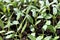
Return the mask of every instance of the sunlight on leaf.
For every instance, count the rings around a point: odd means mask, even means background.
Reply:
[[[38,40],[42,40],[43,38],[43,36],[39,36],[35,39]]]
[[[11,35],[7,35],[6,38],[7,39],[15,37],[14,36],[14,34],[9,34]]]
[[[27,20],[23,27],[21,31],[22,34],[25,30],[27,26]]]
[[[53,36],[48,36],[43,39],[44,40],[51,40],[51,37]]]
[[[36,40],[36,38],[34,36],[30,35],[28,35],[28,39],[29,38],[32,40]]]
[[[44,29],[45,32],[48,26],[46,25],[45,25],[41,28]]]

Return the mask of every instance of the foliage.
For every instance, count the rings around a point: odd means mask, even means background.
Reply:
[[[50,0],[0,0],[0,40],[59,40],[60,36],[60,0],[52,0],[54,1]]]

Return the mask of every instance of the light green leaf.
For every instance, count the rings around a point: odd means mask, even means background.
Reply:
[[[17,29],[17,32],[21,29],[24,22],[26,18],[26,16],[23,21],[22,21]]]
[[[11,34],[9,35],[8,36],[7,34],[6,39],[13,38],[15,34]]]
[[[21,11],[20,12],[18,8],[14,8],[14,10],[17,14],[16,13],[17,17],[16,19],[18,20],[20,17],[20,16],[24,16],[24,15]]]
[[[27,8],[26,14],[28,14],[31,8],[30,4]]]
[[[51,23],[50,19],[49,21],[48,19],[45,24],[48,25],[52,24]]]
[[[58,21],[57,25],[54,27],[59,29],[60,27],[60,21]]]
[[[48,26],[46,25],[45,24],[42,28],[45,32]]]
[[[0,25],[2,29],[4,28],[4,24],[2,20],[0,18]]]
[[[7,25],[3,28],[7,28],[8,26],[8,29],[11,25],[10,19],[7,21]]]
[[[6,12],[6,6],[4,4],[3,11],[4,12]]]
[[[46,0],[46,6],[49,7],[49,0]]]
[[[45,13],[46,11],[46,9],[43,9],[41,13]]]
[[[7,35],[15,32],[13,31],[9,31],[4,35]]]
[[[32,11],[32,16],[34,17],[38,16],[36,14],[36,10],[34,9],[30,10]]]
[[[30,35],[28,35],[28,39],[29,38],[32,40],[36,40],[36,38],[34,36]]]
[[[27,20],[23,27],[21,31],[21,33],[23,33],[27,26]]]
[[[53,2],[58,3],[58,0],[53,0]]]
[[[3,39],[0,35],[0,40],[4,40]]]
[[[23,23],[21,23],[19,27],[18,29],[17,27],[17,33],[22,27]]]
[[[35,39],[38,40],[42,40],[43,38],[43,36],[39,36]]]
[[[37,20],[39,21],[36,21],[35,25],[39,24],[41,21],[42,20]]]
[[[13,21],[12,25],[13,24],[17,24],[16,25],[20,23],[17,21]]]
[[[53,14],[56,15],[57,14],[57,10],[56,6],[58,5],[52,5],[53,7]]]
[[[50,14],[48,14],[43,18],[47,19],[51,19],[52,17],[52,15]]]
[[[53,36],[48,36],[43,39],[44,40],[51,40],[51,37]]]
[[[40,5],[41,9],[44,5],[44,1],[39,1],[39,2],[41,6]]]
[[[37,19],[41,18],[45,18],[41,15],[40,14],[37,18]]]
[[[26,16],[29,22],[33,24],[33,18],[29,15]]]
[[[35,33],[31,33],[32,36],[35,36]]]
[[[30,25],[30,29],[33,33],[35,29],[33,25]]]
[[[7,31],[3,30],[1,31],[0,32],[1,33],[3,33]]]
[[[17,14],[17,19],[16,17],[17,21],[20,17],[20,16],[24,16],[24,15],[20,10]]]
[[[59,36],[57,36],[52,39],[55,40],[59,39]]]
[[[3,0],[3,2],[11,3],[10,2],[10,0]]]

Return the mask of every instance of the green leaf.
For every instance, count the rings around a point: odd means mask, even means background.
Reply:
[[[17,32],[21,29],[24,22],[26,18],[26,16],[23,21],[22,21],[17,29]]]
[[[31,33],[32,36],[35,36],[35,33]]]
[[[43,39],[44,40],[51,40],[51,37],[53,36],[48,36]]]
[[[52,15],[50,14],[48,14],[43,18],[47,19],[51,19],[52,17]]]
[[[16,17],[17,20],[21,17],[19,16],[23,16],[23,13],[22,12],[18,12],[17,15],[17,19]]]
[[[3,39],[0,35],[0,40],[4,40]]]
[[[33,25],[30,25],[30,29],[33,33],[35,30],[35,29]]]
[[[53,7],[53,14],[56,15],[57,14],[57,10],[56,6],[58,5],[52,5]]]
[[[3,0],[3,2],[11,3],[10,2],[10,0]]]
[[[42,20],[37,20],[39,21],[36,21],[35,25],[39,24],[41,21]]]
[[[38,40],[42,40],[43,38],[43,36],[39,36],[35,39]]]
[[[3,11],[4,12],[6,12],[6,6],[4,4]]]
[[[58,3],[58,0],[53,0],[53,2]]]
[[[36,10],[34,9],[30,10],[32,11],[32,16],[34,17],[38,16],[36,14]]]
[[[26,16],[29,22],[33,24],[33,18],[29,15]]]
[[[7,35],[15,32],[13,31],[9,31],[4,35]]]
[[[37,18],[37,19],[41,18],[45,18],[41,15],[40,14]]]
[[[4,28],[4,24],[2,20],[0,18],[0,25],[2,29]]]
[[[48,26],[46,25],[45,24],[42,28],[45,32]]]
[[[16,19],[18,20],[21,16],[25,16],[24,15],[21,11],[20,12],[18,8],[14,8],[14,10],[17,14],[16,13],[17,17]]]
[[[59,36],[57,36],[52,39],[55,40],[59,39]]]
[[[27,20],[23,27],[21,31],[22,34],[26,28],[27,24]]]
[[[39,1],[39,2],[41,6],[40,5],[41,9],[44,5],[44,1]]]
[[[50,19],[49,21],[48,19],[45,24],[48,25],[52,24],[51,23]]]
[[[46,0],[46,6],[49,7],[49,0]]]
[[[48,26],[47,30],[48,28],[51,32],[55,33],[56,32],[56,28],[54,26],[50,25],[48,25]]]
[[[30,35],[28,35],[28,39],[29,38],[32,40],[36,40],[36,38],[34,36]]]
[[[17,33],[22,27],[23,23],[22,22],[18,28],[17,29]]]
[[[28,14],[31,8],[31,6],[30,4],[27,8],[26,14]]]
[[[10,19],[7,21],[7,25],[3,28],[7,28],[8,26],[8,29],[11,25]]]
[[[8,36],[7,34],[6,39],[13,38],[15,34],[11,34],[9,35]]]
[[[1,31],[0,32],[1,33],[3,33],[7,31],[3,30]]]
[[[13,24],[17,24],[16,25],[20,23],[17,21],[13,21],[12,25]]]
[[[54,27],[58,29],[60,28],[60,21],[59,20],[56,26]]]
[[[46,9],[43,9],[41,13],[43,13],[43,16],[46,11]]]

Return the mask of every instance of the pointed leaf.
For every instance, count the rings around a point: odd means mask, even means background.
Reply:
[[[41,21],[42,20],[38,20],[35,24],[36,25],[40,23]]]
[[[33,18],[29,15],[26,16],[29,22],[33,24]]]
[[[22,34],[26,28],[27,24],[27,20],[23,27],[21,31]]]

